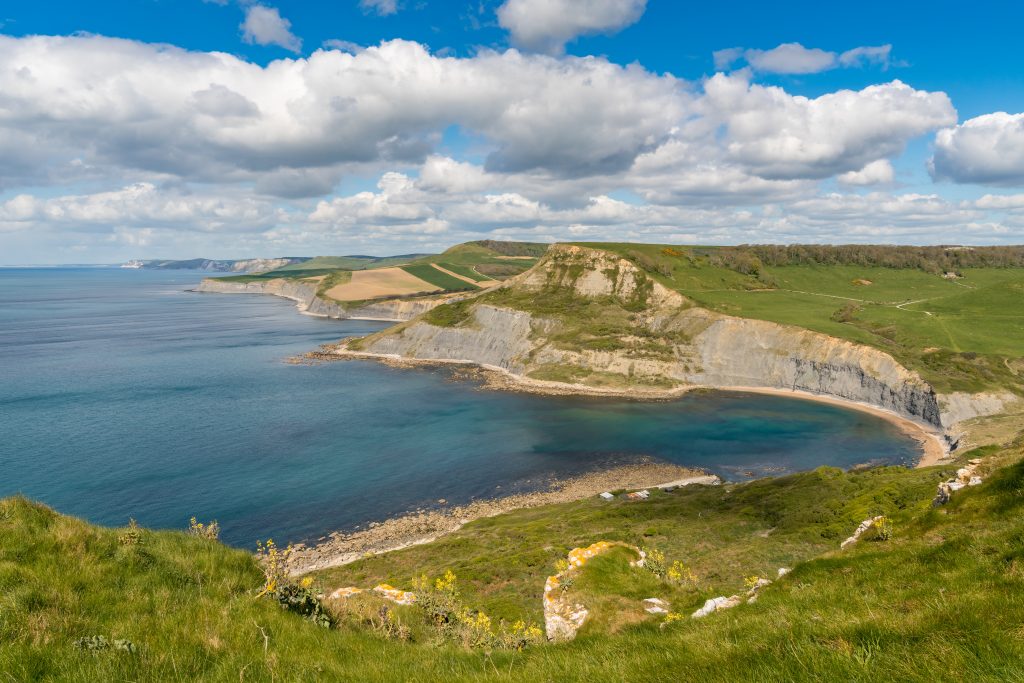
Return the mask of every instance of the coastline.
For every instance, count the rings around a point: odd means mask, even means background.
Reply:
[[[730,391],[780,396],[809,400],[866,412],[887,421],[918,442],[922,452],[915,467],[932,466],[951,456],[951,450],[948,442],[940,430],[887,409],[858,401],[800,390],[767,387],[686,385],[665,389],[647,388],[629,388],[623,389],[599,387],[535,379],[518,375],[500,367],[480,364],[473,361],[453,359],[412,359],[392,355],[355,351],[340,347],[328,347],[328,350],[306,354],[308,358],[319,360],[343,360],[347,358],[376,360],[396,367],[458,367],[466,369],[484,382],[484,386],[489,389],[548,395],[584,395],[622,398],[634,400],[671,400],[693,391]]]
[[[721,481],[717,476],[695,469],[645,458],[636,463],[606,468],[567,479],[552,481],[547,489],[489,499],[475,500],[463,505],[416,511],[388,519],[347,533],[333,531],[316,544],[295,544],[287,560],[288,573],[294,576],[347,564],[368,556],[382,554],[430,542],[456,531],[469,522],[516,510],[586,499],[605,491],[674,487],[693,485],[718,485]]]

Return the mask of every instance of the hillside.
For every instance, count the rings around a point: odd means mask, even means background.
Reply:
[[[434,308],[418,318],[360,340],[346,340],[336,352],[392,356],[425,361],[465,360],[505,371],[522,386],[668,395],[695,386],[798,390],[873,405],[940,430],[955,443],[968,421],[985,415],[1019,414],[1024,386],[1024,336],[1019,335],[1024,313],[1014,298],[1017,287],[1024,287],[1024,269],[1015,266],[966,269],[955,280],[911,266],[799,264],[750,269],[738,265],[743,259],[656,245],[556,245],[529,271],[488,292]]]
[[[535,264],[548,245],[535,243],[497,242],[488,240],[457,245],[438,255],[415,254],[386,257],[362,256],[320,257],[260,273],[205,279],[198,291],[221,293],[266,293],[297,300],[303,311],[334,318],[358,317],[391,320],[406,320],[447,301],[496,286],[507,278],[520,274]]]
[[[253,556],[196,534],[128,528],[100,529],[19,498],[0,501],[0,670],[13,680],[496,680],[623,680],[680,681],[795,680],[1004,681],[1024,677],[1022,537],[1024,530],[1024,452],[1020,442],[963,455],[979,459],[983,484],[958,490],[947,504],[933,508],[936,483],[952,475],[957,465],[919,470],[892,468],[847,472],[830,469],[725,487],[695,487],[653,494],[649,501],[595,500],[515,512],[473,523],[439,542],[380,556],[320,574],[308,582],[282,579],[267,596],[264,575]],[[589,616],[575,641],[548,645],[524,624],[539,623],[542,585],[571,547],[614,540],[644,549],[653,566],[630,568],[631,550],[616,546],[574,571],[563,595],[588,607]],[[348,585],[369,587],[384,579],[405,591],[422,572],[417,604],[402,607],[373,592],[332,600],[325,595]],[[773,579],[748,603],[698,619],[689,615],[710,597],[745,593],[754,576]],[[885,514],[885,525],[842,551],[838,546],[860,520]],[[654,597],[664,600],[669,614],[647,614],[640,601]],[[778,567],[792,569],[779,579]]]

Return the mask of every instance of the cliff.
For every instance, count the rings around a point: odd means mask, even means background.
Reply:
[[[451,296],[408,299],[393,299],[370,302],[348,308],[338,303],[318,297],[315,284],[282,278],[244,282],[206,278],[196,287],[197,292],[214,293],[268,294],[296,301],[299,310],[311,315],[339,319],[367,319],[399,322],[411,319],[443,303],[453,300]]]
[[[884,351],[804,329],[760,320],[733,317],[704,309],[659,283],[627,259],[602,250],[570,245],[555,245],[535,267],[499,288],[464,301],[443,317],[431,314],[339,347],[339,352],[355,351],[413,359],[464,361],[500,368],[519,377],[600,388],[631,390],[668,390],[690,386],[769,388],[799,390],[869,404],[937,428],[947,429],[967,418],[999,412],[1012,394],[941,395],[917,373],[906,368]]]

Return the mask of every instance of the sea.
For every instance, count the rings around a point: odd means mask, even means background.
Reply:
[[[549,481],[647,457],[706,469],[729,480],[778,475],[827,465],[846,468],[865,463],[912,464],[919,454],[917,443],[886,421],[864,412],[800,399],[730,392],[704,392],[661,403],[587,397],[549,397],[487,390],[444,369],[397,369],[367,360],[293,365],[288,359],[344,337],[372,333],[387,323],[329,320],[300,314],[292,302],[268,296],[193,293],[204,273],[110,268],[0,268],[0,497],[20,494],[98,524],[120,526],[132,519],[147,527],[185,529],[191,517],[220,522],[223,541],[251,549],[257,539],[273,538],[279,543],[315,540],[330,531],[351,529],[416,509],[544,488]]]

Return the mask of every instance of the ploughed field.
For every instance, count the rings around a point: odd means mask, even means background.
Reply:
[[[458,245],[439,255],[412,255],[387,257],[356,256],[318,257],[267,272],[218,278],[227,282],[255,282],[283,279],[316,284],[318,297],[343,304],[350,304],[378,300],[457,292],[475,292],[497,285],[503,280],[523,272],[533,266],[548,245],[529,243],[499,243],[486,240]]]

